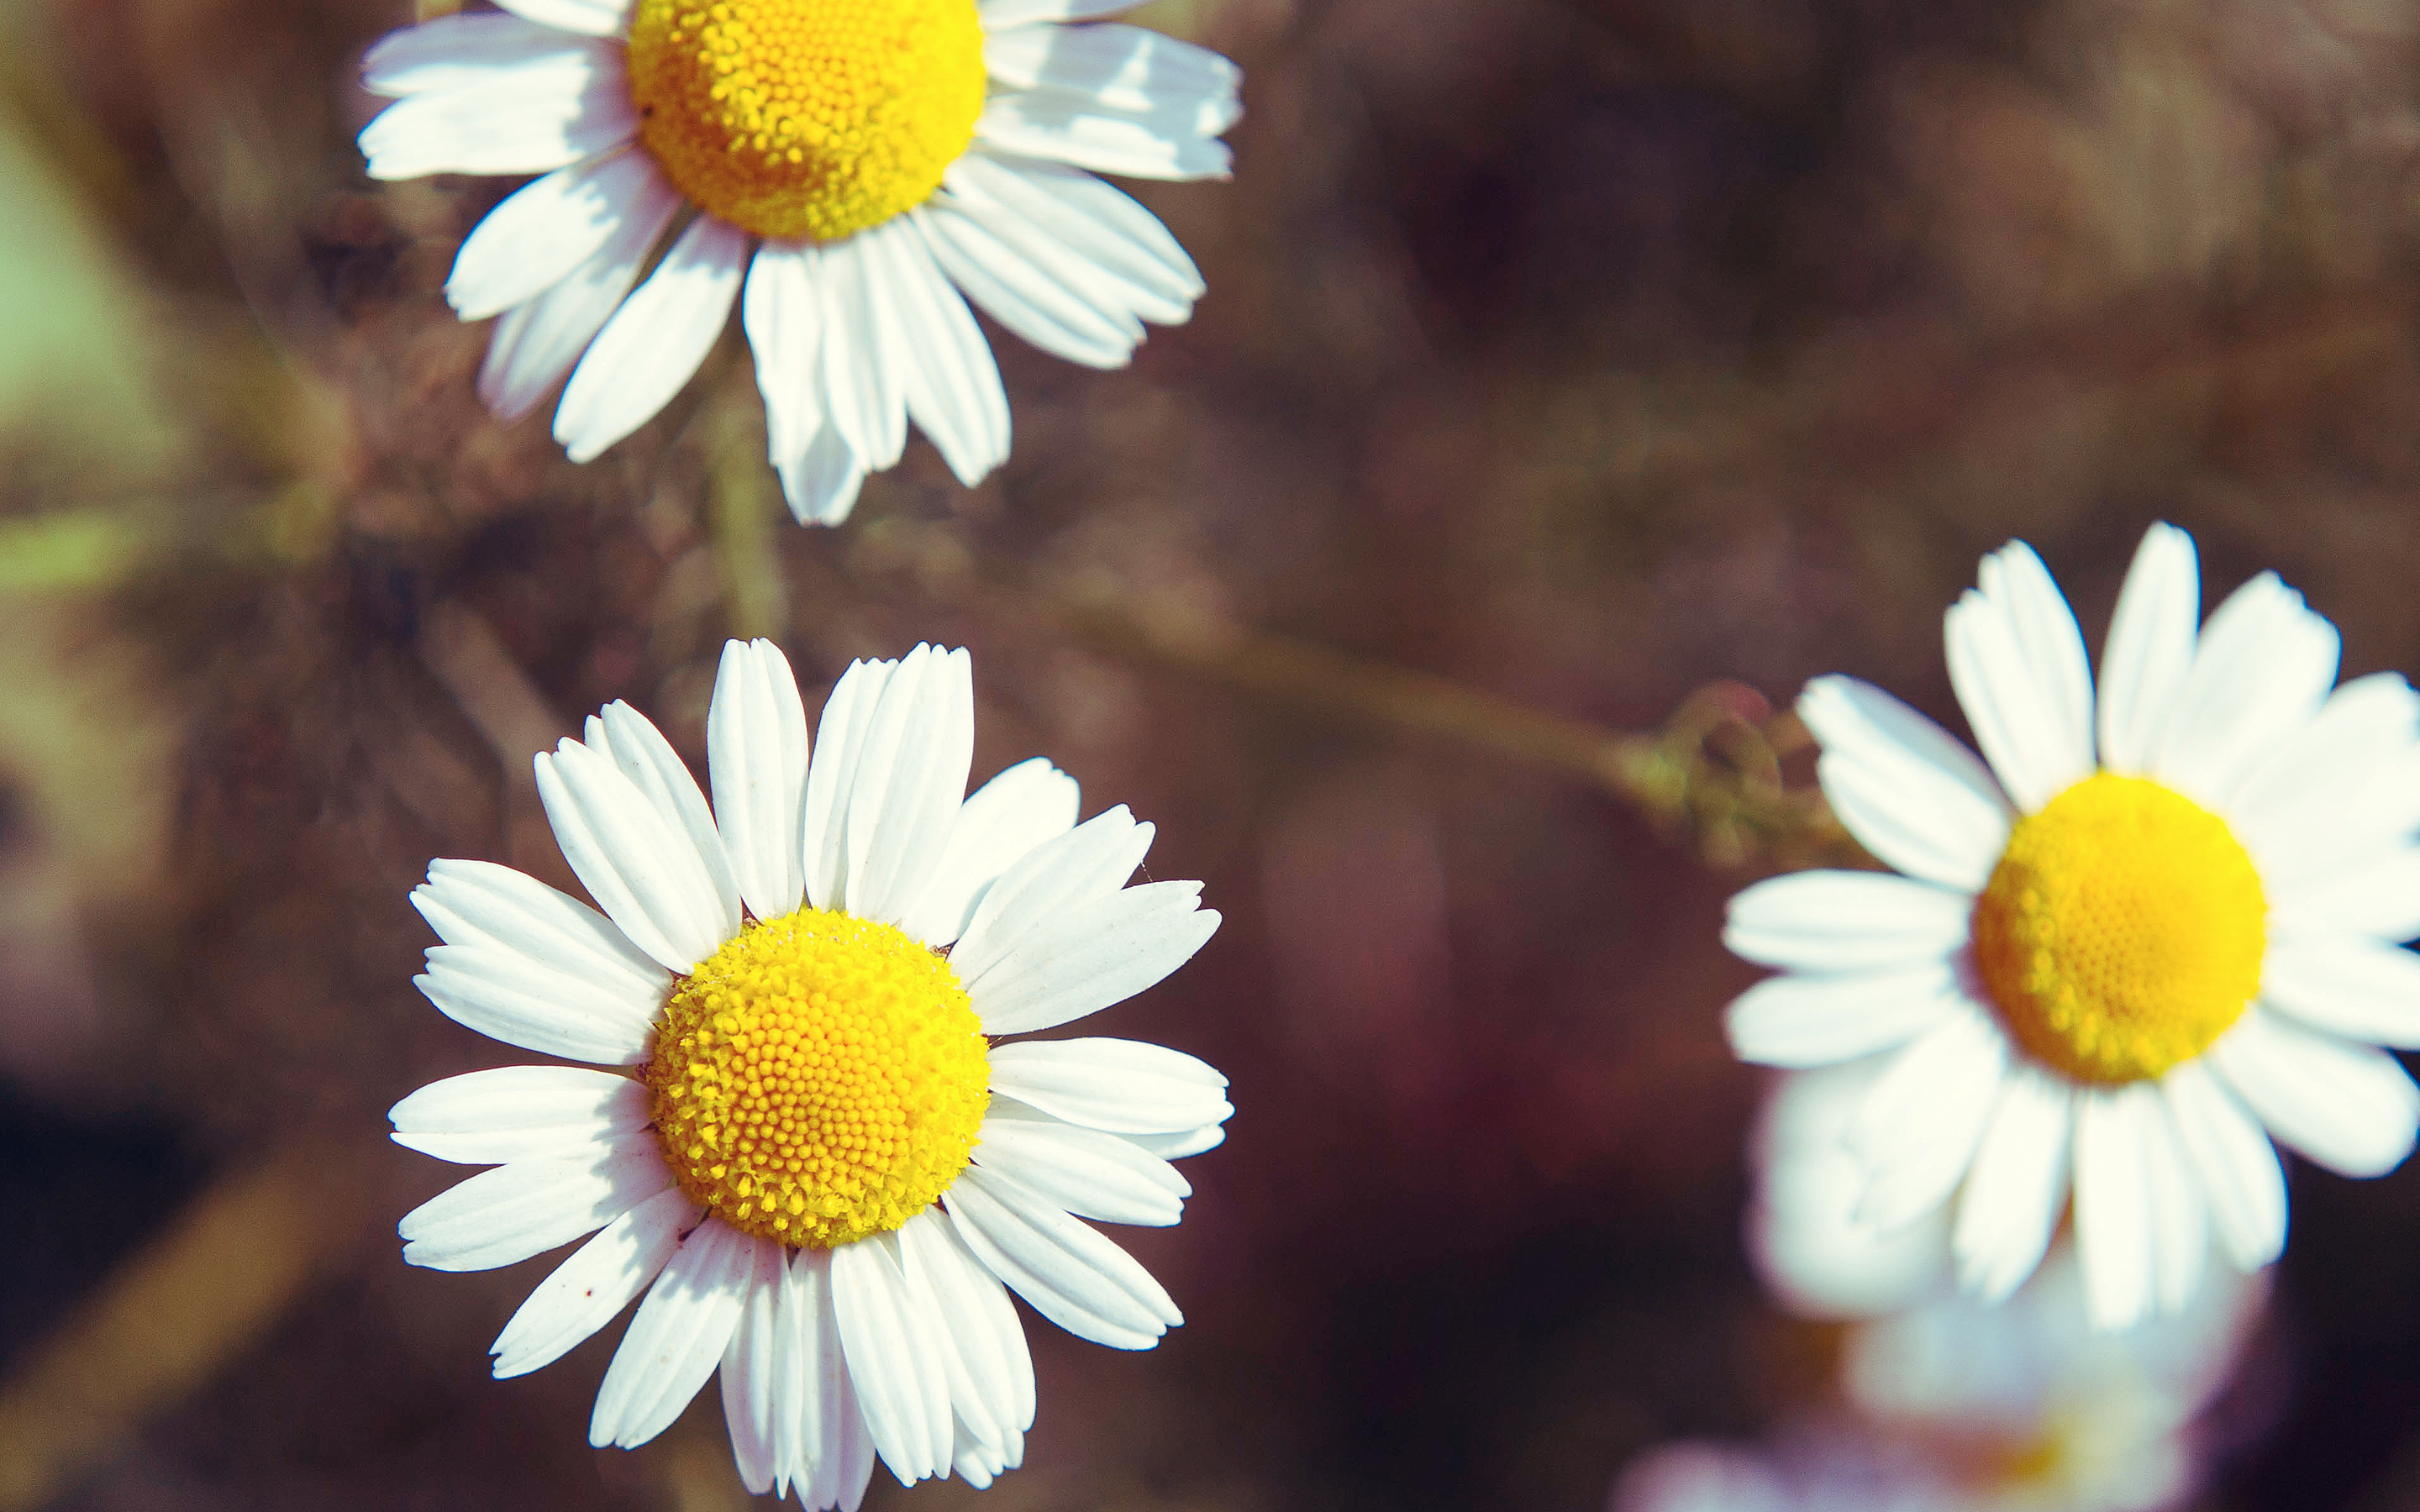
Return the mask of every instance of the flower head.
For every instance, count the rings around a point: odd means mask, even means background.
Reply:
[[[767,410],[769,455],[799,520],[829,525],[847,516],[865,476],[897,462],[911,418],[970,487],[1006,458],[1011,424],[1001,376],[967,301],[1043,349],[1093,367],[1123,366],[1151,323],[1182,323],[1203,288],[1197,269],[1156,218],[1094,172],[1158,178],[1223,177],[1230,155],[1216,138],[1238,118],[1239,71],[1217,54],[1137,27],[1092,21],[1136,0],[501,0],[504,11],[446,16],[388,36],[364,60],[367,87],[396,99],[360,138],[373,177],[402,179],[438,172],[544,175],[497,206],[463,244],[445,291],[463,319],[497,318],[479,388],[491,409],[517,419],[567,378],[553,433],[575,461],[590,460],[652,417],[697,369],[738,303]]]
[[[854,664],[832,692],[813,748],[791,669],[769,641],[726,646],[707,723],[712,807],[661,733],[627,704],[613,703],[536,764],[540,793],[563,852],[597,909],[500,865],[440,859],[412,900],[442,938],[417,984],[446,1015],[507,1043],[639,1073],[544,1065],[473,1072],[424,1087],[392,1110],[397,1142],[450,1161],[494,1165],[413,1211],[400,1225],[410,1262],[452,1271],[506,1265],[601,1228],[534,1291],[494,1344],[499,1378],[548,1365],[645,1293],[597,1394],[591,1442],[633,1446],[663,1430],[719,1366],[736,1458],[752,1489],[795,1489],[806,1507],[856,1506],[877,1457],[905,1483],[954,1472],[981,1486],[1019,1460],[1035,1408],[1032,1370],[1008,1289],[1074,1334],[1122,1349],[1149,1349],[1181,1315],[1148,1273],[1081,1220],[1173,1225],[1191,1189],[1168,1162],[1216,1146],[1230,1110],[1220,1074],[1183,1053],[1115,1038],[994,1042],[1068,1023],[1151,986],[1192,955],[1218,926],[1192,882],[1126,886],[1153,836],[1120,806],[1078,825],[1075,782],[1040,759],[1011,767],[968,797],[973,700],[967,654],[920,647],[901,661]]]
[[[1984,1299],[2005,1298],[2037,1267],[2071,1198],[2089,1313],[2105,1327],[2188,1305],[2212,1241],[2239,1269],[2265,1266],[2283,1246],[2287,1199],[2273,1137],[2343,1175],[2381,1175],[2410,1153],[2420,1120],[2420,1090],[2381,1045],[2420,1045],[2420,960],[2395,944],[2420,933],[2420,700],[2398,675],[2378,674],[2336,687],[2337,633],[2271,574],[2252,579],[2200,627],[2194,547],[2182,532],[2156,525],[2145,538],[2120,595],[2095,691],[2076,620],[2036,556],[2021,544],[1993,554],[1946,624],[1952,681],[1986,760],[1879,689],[1841,676],[1810,683],[1799,709],[1821,744],[1825,795],[1859,842],[1900,874],[1823,872],[1776,878],[1734,898],[1726,940],[1737,954],[1786,971],[1733,1002],[1727,1027],[1744,1059],[1803,1069],[1885,1055],[1840,1139],[1860,1168],[1859,1223],[1888,1231],[1946,1210],[1958,1277]]]

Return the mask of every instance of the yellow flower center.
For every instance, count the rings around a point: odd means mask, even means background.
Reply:
[[[2079,781],[2016,825],[1973,915],[1973,938],[1978,970],[2013,1039],[2033,1057],[2081,1081],[2111,1085],[2155,1077],[2205,1049],[2238,1019],[2259,985],[2265,941],[2266,901],[2253,861],[2221,819],[2157,782],[2102,772]]]
[[[966,992],[947,961],[892,926],[809,908],[750,926],[698,966],[671,997],[644,1075],[664,1152],[684,1192],[744,1231],[794,1246],[830,1248],[897,1227],[932,1204],[966,1165],[988,1101],[987,1046]]]
[[[832,241],[880,224],[925,200],[970,142],[987,89],[982,31],[973,0],[637,0],[628,37],[628,75],[643,144],[690,201],[721,219],[763,236]]]

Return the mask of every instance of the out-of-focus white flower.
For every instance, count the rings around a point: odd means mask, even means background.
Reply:
[[[1769,1445],[1675,1444],[1652,1452],[1624,1472],[1611,1501],[1612,1512],[2148,1512],[2176,1504],[2195,1487],[2203,1458],[2197,1418],[2226,1380],[2267,1293],[2266,1276],[2214,1276],[2184,1314],[2116,1332],[2088,1327],[2078,1298],[2082,1281],[2071,1248],[2061,1245],[2009,1303],[1990,1306],[1944,1288],[1901,1313],[1850,1327],[1843,1342],[1840,1386],[1850,1413],[1789,1428]]]
[[[1983,1512],[1921,1456],[1850,1431],[1811,1433],[1777,1448],[1686,1441],[1660,1448],[1633,1462],[1618,1480],[1609,1502],[1610,1512]]]
[[[1932,1210],[1887,1231],[1858,1220],[1857,1208],[1868,1180],[1866,1168],[1845,1139],[1866,1098],[1888,1065],[1887,1057],[1869,1057],[1844,1064],[1776,1076],[1752,1138],[1750,1157],[1757,1177],[1744,1226],[1749,1255],[1768,1288],[1792,1311],[1810,1318],[1868,1318],[1900,1310],[1947,1288],[1951,1283],[1947,1210]]]
[[[2268,1275],[2215,1271],[2184,1312],[2117,1331],[2091,1328],[2082,1308],[2082,1278],[2072,1247],[2062,1243],[2009,1302],[1995,1306],[1950,1292],[1851,1330],[1842,1358],[1842,1385],[1849,1399],[1884,1430],[1923,1442],[1947,1461],[1978,1467],[2000,1506],[2132,1512],[2169,1505],[2191,1489],[2198,1460],[2192,1425],[2225,1381],[2268,1295]]]
[[[1882,1507],[1947,1512],[2132,1512],[2170,1505],[2193,1488],[2201,1459],[2198,1417],[2226,1381],[2268,1293],[2268,1276],[2215,1268],[2183,1311],[2115,1331],[2092,1327],[2082,1301],[2084,1279],[2073,1245],[2061,1241],[2014,1296],[1995,1304],[1961,1294],[1953,1284],[1949,1226],[1942,1211],[1885,1232],[1857,1219],[1864,1172],[1841,1141],[1889,1057],[1875,1057],[1775,1079],[1752,1149],[1757,1178],[1746,1224],[1751,1255],[1783,1304],[1807,1317],[1856,1319],[1841,1335],[1839,1390],[1849,1415],[1788,1431],[1771,1448],[1679,1444],[1648,1457],[1621,1481],[1615,1512],[1824,1512]]]
[[[2199,587],[2192,542],[2158,525],[2147,534],[2118,599],[2096,694],[2076,619],[2033,551],[2017,543],[1993,555],[1946,624],[1951,678],[1987,761],[1885,692],[1843,676],[1810,683],[1798,709],[1823,748],[1819,773],[1826,797],[1857,841],[1900,874],[1815,871],[1760,883],[1733,899],[1726,941],[1738,955],[1783,970],[1730,1005],[1727,1029],[1743,1059],[1804,1069],[1886,1057],[1837,1140],[1862,1168],[1857,1221],[1884,1234],[1946,1210],[1959,1282],[1984,1300],[2006,1299],[2036,1270],[2071,1204],[2089,1315],[2105,1328],[2192,1306],[2212,1245],[2243,1272],[2268,1265],[2285,1242],[2287,1192],[2272,1136],[2345,1176],[2379,1176],[2409,1155],[2420,1126],[2420,1090],[2381,1045],[2420,1046],[2420,958],[2396,945],[2420,930],[2420,699],[2399,675],[2377,674],[2335,687],[2338,634],[2270,573],[2252,579],[2197,628]]]

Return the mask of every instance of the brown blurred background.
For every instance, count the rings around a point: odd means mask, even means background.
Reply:
[[[920,441],[838,532],[792,528],[762,466],[762,419],[737,330],[666,413],[591,467],[481,413],[471,385],[486,331],[457,324],[438,292],[457,243],[506,183],[369,184],[349,139],[374,108],[352,83],[361,49],[413,15],[407,0],[0,0],[0,1505],[84,1509],[737,1507],[713,1391],[663,1441],[629,1455],[585,1446],[587,1408],[619,1327],[530,1379],[490,1381],[484,1347],[550,1260],[469,1276],[403,1267],[393,1221],[459,1173],[383,1143],[383,1109],[434,1076],[521,1058],[443,1020],[408,984],[428,935],[403,900],[432,856],[493,856],[560,881],[527,758],[614,697],[648,711],[694,762],[720,640],[776,635],[817,698],[850,659],[940,640],[975,650],[979,775],[1039,752],[1161,826],[1151,874],[1202,878],[1226,927],[1187,971],[1096,1024],[1200,1053],[1231,1073],[1239,1112],[1179,1230],[1119,1233],[1186,1307],[1188,1323],[1151,1355],[1118,1355],[1031,1323],[1043,1396],[1027,1465],[989,1493],[876,1482],[876,1508],[1588,1512],[1632,1455],[1676,1433],[1745,1433],[1822,1397],[1829,1335],[1766,1304],[1739,1256],[1740,1146],[1760,1082],[1723,1048],[1718,1010],[1751,976],[1717,949],[1721,901],[1746,879],[1824,848],[1774,775],[1753,688],[1784,705],[1812,672],[1854,671],[1953,720],[1937,626],[1982,551],[2021,534],[2045,552],[2096,642],[2136,535],[2155,517],[2196,533],[2211,594],[2273,565],[2344,628],[2347,671],[2420,668],[2420,9],[2407,0],[1156,0],[1140,18],[1224,50],[1248,69],[1233,183],[1140,189],[1201,260],[1210,296],[1121,374],[1084,373],[999,338],[1018,434],[1012,462],[968,493]],[[2420,1171],[2359,1184],[2300,1169],[2276,1312],[2222,1412],[2209,1508],[2397,1509],[2420,1504]]]

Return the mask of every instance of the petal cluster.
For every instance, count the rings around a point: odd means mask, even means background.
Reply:
[[[2034,1271],[2071,1205],[2090,1315],[2105,1327],[2189,1304],[2211,1245],[2245,1271],[2276,1257],[2288,1215],[2275,1140],[2347,1176],[2381,1175],[2409,1154],[2420,1125],[2420,1091],[2382,1046],[2420,1045],[2420,960],[2396,944],[2420,933],[2420,698],[2393,673],[2335,686],[2337,633],[2271,574],[2255,577],[2198,626],[2199,585],[2191,539],[2161,525],[2146,536],[2122,591],[2101,663],[2098,697],[2075,618],[2034,553],[2018,544],[1993,555],[1946,623],[1949,670],[1982,757],[1888,694],[1844,676],[1811,683],[1799,710],[1823,748],[1818,771],[1827,798],[1857,840],[1899,874],[1809,872],[1761,883],[1733,899],[1726,941],[1738,955],[1782,971],[1733,1002],[1726,1024],[1743,1058],[1796,1070],[1867,1063],[1866,1082],[1837,1139],[1855,1165],[1856,1222],[1880,1233],[1941,1221],[1961,1282],[1988,1300],[2007,1296]],[[2077,1081],[2019,1050],[1976,969],[1970,940],[1974,909],[2017,824],[2097,771],[2150,779],[2217,816],[2251,858],[2268,906],[2257,994],[2210,1048],[2158,1075],[2115,1085]]]
[[[1222,1075],[1191,1056],[1138,1041],[1090,1038],[999,1045],[979,1143],[944,1198],[892,1230],[828,1250],[789,1248],[711,1217],[674,1182],[638,1080],[582,1067],[507,1067],[432,1083],[393,1109],[396,1141],[448,1161],[491,1165],[415,1210],[400,1225],[410,1262],[452,1271],[506,1265],[593,1233],[519,1309],[493,1346],[499,1377],[542,1367],[643,1298],[599,1390],[590,1435],[596,1444],[636,1445],[661,1431],[718,1369],[737,1462],[752,1489],[795,1491],[807,1507],[856,1506],[877,1458],[904,1482],[954,1473],[980,1485],[1019,1461],[1034,1413],[1033,1375],[1008,1291],[1075,1334],[1122,1349],[1150,1348],[1182,1315],[1144,1269],[1085,1221],[1173,1225],[1191,1188],[1168,1162],[1216,1146],[1231,1110]],[[1127,886],[1153,836],[1121,806],[1078,825],[1075,782],[1040,759],[1011,767],[968,796],[973,701],[968,656],[922,646],[902,660],[855,664],[832,692],[813,741],[790,668],[769,641],[726,647],[707,724],[711,802],[652,723],[619,702],[535,763],[548,816],[594,908],[505,867],[441,859],[412,900],[442,938],[418,985],[448,1016],[511,1044],[611,1066],[638,1065],[674,983],[754,917],[813,906],[893,925],[950,957],[987,1036],[1056,1027],[1143,990],[1188,959],[1218,925],[1191,882]]]

